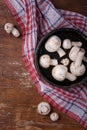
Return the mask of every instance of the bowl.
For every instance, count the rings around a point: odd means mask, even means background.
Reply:
[[[70,87],[74,86],[78,86],[78,84],[80,84],[84,82],[87,78],[87,63],[83,61],[84,62],[83,64],[85,65],[86,69],[85,73],[81,76],[78,76],[76,80],[74,81],[70,81],[66,79],[64,81],[60,81],[56,80],[53,78],[51,72],[52,74],[52,70],[53,66],[50,66],[50,67],[46,69],[42,67],[41,66],[39,62],[40,56],[44,54],[48,54],[53,60],[54,58],[58,59],[59,64],[61,62],[59,61],[66,57],[69,57],[69,50],[65,50],[66,52],[66,56],[63,56],[61,59],[58,55],[57,52],[53,52],[53,53],[48,52],[45,48],[45,44],[48,39],[52,36],[55,35],[61,38],[62,43],[64,39],[70,39],[72,41],[81,41],[83,43],[82,48],[84,48],[86,52],[85,55],[87,58],[87,43],[86,36],[84,35],[80,32],[74,29],[68,28],[60,28],[62,29],[57,29],[47,34],[42,38],[36,48],[35,55],[35,66],[38,73],[41,79],[42,80],[46,82],[55,87],[58,87],[64,89],[68,89]]]

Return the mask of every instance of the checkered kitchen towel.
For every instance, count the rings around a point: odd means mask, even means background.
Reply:
[[[84,16],[80,14],[73,12],[56,9],[52,3],[51,4],[50,0],[5,0],[5,1],[11,10],[14,17],[18,23],[22,30],[23,34],[23,58],[26,66],[31,75],[31,76],[35,83],[39,93],[48,101],[54,106],[58,109],[65,113],[76,120],[83,126],[86,128],[87,128],[87,86],[86,82],[85,82],[77,87],[73,88],[71,88],[67,91],[65,91],[59,88],[53,87],[53,88],[46,84],[42,81],[40,79],[35,68],[34,61],[34,59],[35,49],[39,40],[45,35],[52,30],[60,28],[74,28],[82,32],[87,36],[87,17]]]

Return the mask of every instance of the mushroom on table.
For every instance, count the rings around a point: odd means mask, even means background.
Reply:
[[[50,114],[50,119],[53,121],[57,121],[59,118],[59,114],[58,114],[55,112],[54,112]]]
[[[50,113],[51,109],[50,104],[46,102],[42,102],[38,104],[37,110],[39,114],[44,115],[48,115]]]
[[[10,33],[15,37],[19,37],[20,35],[20,33],[18,29],[16,29],[12,23],[7,23],[4,25],[4,29],[7,33],[11,34]]]

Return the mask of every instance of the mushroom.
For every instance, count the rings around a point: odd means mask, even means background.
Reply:
[[[82,46],[82,42],[78,41],[73,41],[71,42],[72,46],[76,46],[81,47]]]
[[[55,112],[54,112],[50,114],[50,119],[53,121],[57,121],[59,118],[59,114],[58,114]]]
[[[63,48],[66,49],[70,49],[72,46],[70,39],[65,39],[63,42]]]
[[[50,37],[45,44],[45,49],[49,52],[56,52],[57,51],[60,57],[64,56],[66,54],[64,50],[61,48],[60,49],[61,44],[61,40],[58,36],[54,35]]]
[[[85,73],[86,69],[85,65],[82,64],[82,61],[84,57],[85,51],[83,48],[81,48],[77,55],[77,56],[74,62],[71,63],[70,68],[71,73],[72,73],[77,76],[81,76]]]
[[[78,53],[80,50],[80,48],[76,46],[72,47],[72,48],[69,53],[69,58],[73,61],[75,61]]]
[[[37,110],[39,114],[44,115],[48,115],[50,113],[51,109],[50,105],[48,105],[50,104],[46,102],[43,102],[39,103]]]
[[[72,62],[70,66],[70,69],[71,73],[77,76],[81,76],[85,73],[86,69],[85,65],[82,64],[79,66],[76,65],[75,62]]]
[[[59,64],[58,63],[57,59],[51,59],[49,55],[45,54],[41,56],[39,60],[40,65],[44,68],[47,68],[51,65],[55,66],[55,65]]]
[[[58,64],[60,65],[56,65],[54,68],[53,66],[52,73],[53,78],[59,81],[64,81],[66,79],[71,80],[69,81],[73,81],[76,80],[76,76],[73,74],[68,72],[67,66],[66,68],[64,65]]]
[[[69,53],[69,58],[73,61],[75,61],[77,59],[77,57],[79,61],[80,59],[80,63],[82,59],[84,62],[87,62],[87,58],[84,56],[85,52],[85,50],[84,49],[77,46],[75,46],[73,47],[72,48]],[[78,56],[78,54],[81,55],[81,58],[79,55],[79,59]],[[80,53],[79,54],[79,52],[80,52]]]
[[[75,66],[79,66],[83,63],[82,62],[85,52],[86,51],[82,48],[81,47],[80,51],[79,51],[75,61]]]
[[[11,32],[14,37],[19,37],[20,35],[20,31],[19,33],[18,29],[16,29],[12,23],[6,23],[4,26],[4,30],[8,33],[10,34]]]
[[[62,58],[61,63],[65,66],[69,65],[69,59],[67,58],[63,59]]]
[[[63,42],[63,48],[65,49],[69,49],[73,46],[76,46],[81,47],[82,46],[82,42],[78,41],[72,41],[69,39],[65,39]]]

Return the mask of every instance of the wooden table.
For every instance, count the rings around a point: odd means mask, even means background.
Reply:
[[[37,113],[37,104],[44,100],[38,93],[34,84],[30,77],[30,76],[24,65],[21,54],[22,52],[22,37],[18,38],[15,38],[11,35],[7,34],[4,30],[4,25],[6,22],[10,22],[14,23],[17,27],[21,31],[19,27],[13,17],[10,11],[6,5],[3,0],[0,0],[0,130],[84,130],[84,128],[78,123],[77,122],[61,112],[52,107],[52,110],[58,112],[60,116],[60,117],[59,121],[54,123],[50,121],[49,116],[42,116]],[[87,15],[87,1],[85,0],[78,0],[80,1],[72,0],[52,0],[56,7],[69,10],[76,11],[85,15]]]

